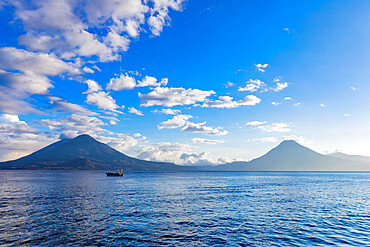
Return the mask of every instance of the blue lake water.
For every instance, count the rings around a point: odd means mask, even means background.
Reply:
[[[296,246],[335,245],[370,246],[370,173],[244,172],[137,173],[133,172],[125,173],[123,177],[106,177],[104,171],[0,171],[0,245],[43,245],[47,246],[64,245],[153,246],[165,245],[176,246]]]

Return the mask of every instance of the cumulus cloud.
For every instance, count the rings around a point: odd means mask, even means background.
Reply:
[[[169,162],[181,165],[210,165],[223,164],[231,161],[230,159],[224,158],[212,158],[208,152],[196,153],[191,152],[192,146],[186,144],[163,142],[159,143],[140,146],[137,157],[141,159],[155,161],[160,161]]]
[[[129,107],[129,113],[135,114],[141,116],[145,115],[140,111],[133,107]]]
[[[10,47],[2,47],[0,50],[0,79],[3,85],[10,89],[29,94],[46,94],[49,89],[53,87],[52,83],[48,77],[49,76],[55,76],[63,74],[79,74],[80,72],[78,68],[71,63],[67,63],[59,59],[54,54],[36,53]]]
[[[280,103],[273,101],[275,102],[270,103],[275,106],[276,106],[280,104]]]
[[[224,143],[224,140],[211,139],[199,138],[193,138],[192,141],[193,143],[204,144],[209,144],[213,145],[215,144]]]
[[[18,116],[17,115],[7,114],[1,114],[0,117],[0,133],[4,133],[9,134],[11,133],[16,134],[30,133],[35,134],[39,132],[35,129],[30,127],[26,122],[22,121],[20,121]]]
[[[119,77],[110,79],[110,82],[107,84],[106,89],[109,90],[120,91],[126,89],[133,89],[136,85],[136,79],[132,77],[130,77],[127,73],[125,74],[121,74]]]
[[[276,87],[272,89],[274,90],[272,91],[278,92],[282,90],[287,87],[288,87],[288,82],[284,82],[284,83],[277,82],[276,85]]]
[[[252,106],[257,104],[260,103],[261,99],[254,95],[249,95],[244,98],[244,100],[234,101],[232,96],[220,96],[218,100],[212,100],[206,99],[202,106],[203,107],[225,108],[234,108],[247,105]]]
[[[140,143],[141,139],[139,139],[135,138],[128,134],[117,134],[119,135],[117,137],[97,136],[94,137],[99,141],[104,143],[112,147],[117,150],[122,152],[128,150],[133,147],[137,146]]]
[[[268,64],[255,64],[256,67],[258,71],[263,72],[265,72],[265,70],[268,66]]]
[[[47,76],[68,75],[75,75],[80,73],[79,69],[74,64],[65,62],[59,59],[54,54],[36,53],[10,47],[2,47],[0,50],[0,80],[2,85],[0,87],[0,109],[4,112],[15,113],[30,112],[35,111],[31,105],[23,100],[26,99],[33,94],[47,94],[49,89],[53,88],[53,83]]]
[[[177,143],[161,142],[162,143],[158,143],[149,145],[144,145],[140,146],[138,152],[137,157],[141,159],[155,161],[173,162],[177,164],[182,164],[180,157],[182,153],[187,152],[191,147],[190,145]]]
[[[95,57],[102,62],[117,60],[120,58],[119,53],[127,50],[131,39],[138,37],[139,33],[143,31],[147,25],[153,34],[158,36],[163,29],[163,26],[168,25],[170,21],[169,14],[170,9],[177,11],[181,11],[181,7],[182,1],[155,1],[152,3],[134,0],[119,1],[103,0],[75,1],[38,1],[35,0],[31,1],[6,1],[7,5],[12,5],[15,9],[15,17],[21,22],[26,33],[19,38],[19,42],[31,50],[45,52],[53,51],[61,57],[68,58],[84,57],[91,58]]]
[[[166,109],[158,110],[157,109],[152,112],[157,113],[169,115],[176,115],[181,113],[181,111],[176,109],[168,109],[170,108]]]
[[[250,79],[250,80],[246,82],[246,86],[244,87],[239,87],[238,91],[247,91],[252,92],[256,91],[260,88],[265,86],[266,84],[262,81],[258,79],[252,80],[254,79]]]
[[[29,126],[25,121],[21,121],[17,115],[9,114],[0,114],[0,161],[15,159],[31,153],[32,152],[50,143],[56,139],[54,139],[46,136],[35,129]]]
[[[88,73],[93,73],[96,72],[92,69],[88,67],[84,67],[82,70],[83,72]]]
[[[200,133],[209,135],[213,135],[220,136],[228,134],[228,131],[224,130],[223,132],[220,128],[214,128],[207,126],[205,126],[206,122],[198,123],[187,122],[186,125],[180,130],[195,133]]]
[[[159,130],[160,129],[165,129],[163,128],[171,129],[178,128],[183,126],[188,122],[186,121],[194,116],[188,115],[175,115],[174,117],[168,120],[161,122],[160,125],[157,126]]]
[[[101,109],[108,110],[119,113],[122,113],[116,109],[121,108],[123,108],[117,105],[115,100],[107,93],[102,91],[98,91],[100,92],[95,92],[87,95],[86,99],[86,103],[94,105]]]
[[[164,78],[160,80],[162,81],[157,82],[157,79],[155,77],[147,76],[146,76],[138,83],[137,87],[158,87],[167,85],[168,81],[168,78]]]
[[[284,100],[292,100],[292,98],[290,97],[285,97]]]
[[[102,88],[96,81],[89,79],[83,82],[88,85],[88,89],[85,93],[84,91],[84,94],[94,93],[93,92],[101,91],[102,89]]]
[[[204,102],[206,98],[215,93],[213,90],[207,91],[196,89],[173,88],[163,87],[156,87],[154,90],[145,95],[145,94],[138,93],[142,106],[147,106],[145,107],[151,106],[160,105],[168,107],[179,105],[193,105],[199,102]]]

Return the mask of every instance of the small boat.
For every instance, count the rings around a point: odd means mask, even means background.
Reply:
[[[123,176],[122,170],[121,170],[117,172],[107,172],[106,175],[109,176],[117,176],[118,177]]]

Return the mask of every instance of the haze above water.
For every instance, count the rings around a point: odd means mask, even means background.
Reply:
[[[162,245],[186,246],[199,245],[222,245],[234,246],[250,244],[257,245],[309,245],[330,244],[358,246],[370,245],[370,173],[247,172],[151,173],[140,173],[128,172],[121,178],[106,177],[102,171],[0,171],[0,245],[36,245],[43,244],[48,246],[69,244],[80,245],[135,245],[139,246]]]

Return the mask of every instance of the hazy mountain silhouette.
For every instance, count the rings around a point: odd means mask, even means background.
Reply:
[[[341,153],[336,153],[329,155],[323,155],[318,153],[291,140],[284,141],[264,155],[249,162],[240,161],[217,166],[199,167],[180,166],[170,163],[146,161],[130,157],[102,143],[87,135],[81,135],[73,139],[67,139],[61,140],[20,159],[0,163],[0,169],[74,169],[78,170],[87,169],[98,169],[109,170],[120,169],[138,171],[197,171],[201,170],[206,171],[370,171],[370,157],[348,155]]]
[[[303,146],[292,140],[288,140],[282,142],[277,146],[264,155],[249,162],[243,162],[243,161],[226,164],[215,167],[208,167],[209,170],[236,171],[333,171],[337,170],[344,171],[363,171],[370,170],[370,158],[366,159],[355,159],[349,155],[345,155],[346,158],[329,155],[323,155]]]
[[[146,161],[130,157],[96,140],[88,135],[81,135],[73,139],[67,139],[61,140],[31,154],[16,160],[0,163],[0,169],[79,169],[102,169],[107,170],[113,169],[136,170],[165,171],[176,171],[189,170],[189,168],[169,163]]]

